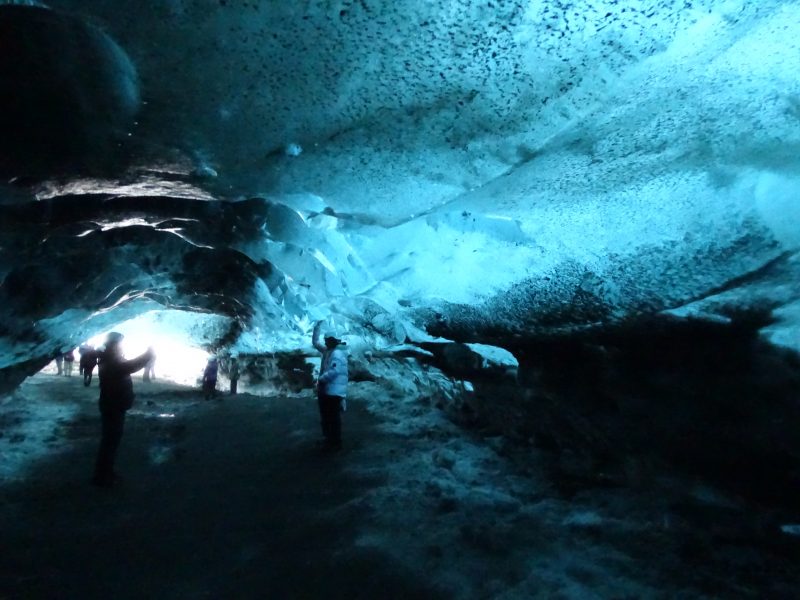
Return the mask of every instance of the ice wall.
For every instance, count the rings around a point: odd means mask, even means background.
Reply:
[[[246,3],[197,0],[138,2],[135,11],[108,0],[60,0],[52,6],[84,13],[105,26],[133,56],[150,100],[137,131],[204,153],[225,181],[252,191],[316,192],[338,209],[360,213],[379,203],[387,215],[409,216],[481,185],[541,151],[553,137],[571,130],[589,114],[601,114],[619,134],[651,120],[653,130],[666,131],[658,122],[701,129],[696,137],[703,140],[723,97],[724,114],[756,117],[762,102],[777,86],[790,97],[795,43],[790,33],[797,18],[794,2],[705,1],[701,2],[496,2],[370,2]],[[299,156],[287,155],[283,149],[295,142],[304,150]],[[749,57],[749,64],[727,61],[726,56]]]
[[[393,340],[416,327],[459,340],[500,344],[509,337],[573,331],[667,310],[723,319],[742,309],[774,310],[789,322],[799,293],[792,277],[798,241],[799,6],[793,1],[525,2],[222,2],[208,0],[142,1],[133,8],[108,0],[57,0],[49,5],[90,23],[127,53],[141,83],[142,109],[129,133],[130,164],[103,181],[62,181],[4,192],[4,202],[26,204],[29,216],[42,199],[58,206],[94,206],[66,220],[41,218],[4,232],[4,294],[13,299],[23,273],[35,273],[34,289],[49,289],[44,249],[57,248],[52,232],[71,250],[55,263],[75,265],[99,239],[112,246],[106,272],[37,312],[18,298],[19,324],[46,323],[44,336],[95,314],[92,303],[115,308],[121,279],[147,303],[122,302],[135,313],[152,308],[147,302],[223,314],[240,324],[240,341],[247,349],[298,343],[311,321],[337,312],[343,327],[365,334],[377,327]],[[206,263],[232,266],[240,277],[227,281],[224,268],[205,269]],[[119,230],[112,234],[101,224],[112,217]],[[47,343],[33,335],[32,348]]]

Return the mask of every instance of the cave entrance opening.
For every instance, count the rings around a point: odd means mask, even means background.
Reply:
[[[226,331],[229,324],[228,319],[217,315],[176,310],[152,310],[129,319],[112,324],[87,339],[79,341],[73,353],[75,360],[74,373],[78,376],[79,346],[85,344],[93,348],[101,348],[109,331],[117,331],[124,336],[121,344],[125,358],[135,358],[152,346],[156,356],[153,372],[153,380],[195,387],[201,378],[204,368],[211,353],[207,348]],[[54,361],[45,367],[44,372],[56,373],[58,369]],[[142,378],[143,373],[139,372],[134,377]]]

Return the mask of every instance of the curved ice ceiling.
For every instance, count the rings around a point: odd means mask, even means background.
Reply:
[[[56,163],[49,178],[17,166],[4,177],[22,177],[4,194],[1,297],[10,312],[4,332],[4,367],[42,355],[52,342],[88,335],[128,315],[159,306],[224,314],[237,323],[225,340],[249,350],[296,342],[280,333],[304,335],[308,320],[336,312],[356,330],[364,326],[397,339],[399,323],[414,323],[439,336],[504,345],[509,339],[605,324],[663,311],[722,319],[746,310],[773,310],[780,320],[774,339],[797,345],[798,290],[800,102],[800,5],[792,1],[621,2],[331,1],[305,2],[214,0],[143,1],[130,8],[112,0],[66,0],[47,4],[115,40],[137,71],[134,79],[122,57],[100,87],[87,81],[78,63],[67,70],[83,103],[113,107],[100,132],[124,149],[113,162],[89,152],[78,165]],[[132,80],[140,86],[141,110],[129,115],[127,98],[135,98]]]

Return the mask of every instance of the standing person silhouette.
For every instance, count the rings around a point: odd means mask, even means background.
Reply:
[[[80,361],[80,369],[84,379],[84,386],[88,387],[91,383],[93,371],[97,363],[97,352],[93,347],[86,345],[79,347]]]
[[[237,357],[232,357],[231,360],[229,369],[230,389],[230,395],[237,395],[237,390],[238,382],[240,375],[240,369]]]
[[[125,360],[121,347],[122,333],[112,332],[107,335],[104,349],[99,353],[99,385],[100,389],[99,406],[102,423],[102,435],[97,455],[94,476],[91,483],[101,487],[111,487],[117,478],[114,468],[116,455],[123,433],[126,412],[132,407],[134,400],[133,384],[131,374],[143,368],[151,357],[151,350],[131,360]]]
[[[210,400],[215,395],[218,372],[218,362],[216,357],[212,356],[208,360],[203,373],[202,386],[205,400]]]
[[[74,351],[75,350],[71,349],[63,354],[63,358],[64,372],[67,377],[71,377],[73,368],[74,360]]]
[[[341,414],[346,408],[346,391],[348,380],[348,361],[346,351],[341,347],[347,344],[333,335],[326,335],[324,339],[324,346],[320,340],[320,335],[323,321],[319,321],[315,325],[312,336],[312,345],[322,353],[319,377],[317,383],[318,402],[322,429],[324,440],[324,446],[327,450],[338,451],[342,448],[341,435]]]
[[[147,363],[144,368],[143,381],[148,382],[155,379],[154,364],[155,366],[156,355],[152,346],[149,346],[147,351],[151,353],[151,358]]]
[[[58,348],[54,357],[57,369],[57,375],[62,375],[63,371],[62,365],[63,363],[63,353]]]

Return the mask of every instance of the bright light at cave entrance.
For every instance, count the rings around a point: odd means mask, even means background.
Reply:
[[[193,326],[198,328],[199,322],[186,313],[182,315],[174,311],[154,311],[115,326],[113,330],[123,334],[122,348],[126,359],[135,358],[152,346],[156,354],[155,369],[154,367],[156,381],[168,380],[180,384],[196,386],[210,354],[205,351],[192,345],[189,331]],[[104,342],[107,331],[89,340],[91,346],[100,346]],[[134,376],[141,377],[141,371]]]
[[[168,336],[152,331],[125,332],[124,326],[115,329],[125,336],[122,342],[124,356],[128,359],[134,358],[146,351],[151,345],[156,353],[155,369],[155,380],[167,380],[186,385],[196,385],[198,377],[200,377],[208,357],[208,353],[202,350],[188,345]],[[105,334],[90,339],[90,345],[99,346],[104,342]]]

